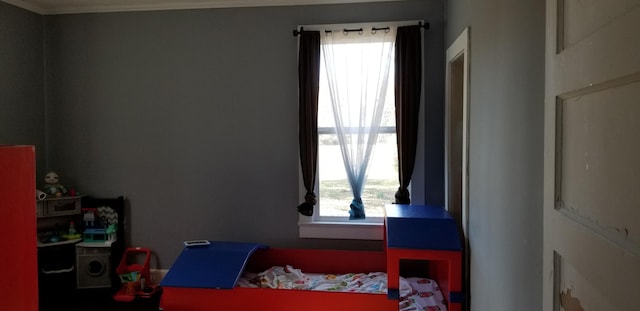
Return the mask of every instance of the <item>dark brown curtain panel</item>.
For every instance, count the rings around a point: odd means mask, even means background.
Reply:
[[[395,204],[410,204],[410,194],[408,190],[414,167],[417,141],[422,75],[422,34],[420,25],[398,27],[395,46],[395,99],[396,123],[399,169],[399,178],[400,186],[395,195]]]
[[[314,193],[317,165],[318,141],[318,105],[319,83],[320,61],[320,31],[301,31],[299,41],[298,73],[299,89],[299,141],[300,157],[303,181],[304,185],[306,189],[305,202],[298,206],[298,212],[307,216],[312,216],[314,206],[317,202],[316,194]]]

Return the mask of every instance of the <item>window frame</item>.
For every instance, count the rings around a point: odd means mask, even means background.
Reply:
[[[348,239],[359,240],[383,240],[384,236],[383,228],[384,217],[368,217],[362,220],[349,220],[348,214],[343,217],[325,216],[319,216],[319,204],[315,204],[312,217],[299,214],[298,226],[300,238]],[[425,135],[424,126],[425,121],[424,104],[424,82],[421,89],[420,109],[417,150],[413,177],[409,188],[413,204],[424,204],[424,188],[418,185],[424,185],[425,176],[424,167],[424,150],[425,146],[424,139]],[[327,29],[352,29],[378,27],[415,25],[425,21],[417,20],[410,21],[376,22],[340,24],[302,25],[297,29],[302,27],[306,30],[314,30],[322,32]],[[306,190],[302,181],[302,171],[298,162],[299,176],[299,200],[304,201]],[[318,135],[329,134],[336,132],[332,128],[318,127]],[[381,133],[396,133],[395,127],[383,127]],[[314,188],[315,193],[319,194],[319,182],[317,173]],[[424,47],[422,56],[424,61]],[[422,69],[424,77],[424,64]]]

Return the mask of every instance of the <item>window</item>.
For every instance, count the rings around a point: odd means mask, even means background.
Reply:
[[[300,237],[309,237],[364,239],[381,239],[384,205],[392,203],[398,187],[398,166],[394,96],[394,47],[396,26],[418,24],[414,21],[402,23],[386,23],[382,26],[365,24],[304,26],[305,30],[320,30],[321,54],[318,112],[318,153],[315,189],[318,201],[314,208],[313,216],[300,216]],[[354,217],[354,205],[358,208],[359,202],[363,203],[366,217]]]
[[[316,191],[318,199],[316,220],[346,220],[350,214],[350,204],[354,197],[347,170],[355,172],[351,178],[362,178],[363,188],[359,194],[364,206],[366,218],[379,218],[384,216],[384,205],[393,202],[393,196],[398,187],[397,142],[396,144],[393,73],[393,43],[396,36],[389,30],[381,30],[380,33],[342,32],[321,34],[322,39],[318,113],[318,161]],[[327,62],[334,65],[336,73],[327,68]],[[343,133],[343,147],[340,142],[339,132]],[[345,156],[352,161],[345,164]],[[339,38],[327,38],[335,35]],[[342,124],[336,124],[336,120]]]

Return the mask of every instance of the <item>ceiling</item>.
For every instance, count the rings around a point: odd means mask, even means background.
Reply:
[[[372,2],[391,1],[402,1],[400,0],[183,0],[76,0],[0,0],[1,1],[44,15],[55,14],[87,13],[129,11],[161,10],[184,9],[221,8],[240,7],[275,6],[298,5],[331,4]]]

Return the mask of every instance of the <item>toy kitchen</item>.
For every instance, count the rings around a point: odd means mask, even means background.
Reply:
[[[84,200],[82,196],[63,196],[39,199],[36,203],[38,248],[38,260],[39,294],[41,301],[53,305],[61,303],[78,289],[99,288],[111,288],[113,284],[113,275],[112,246],[118,241],[118,213],[108,206],[83,206]]]

